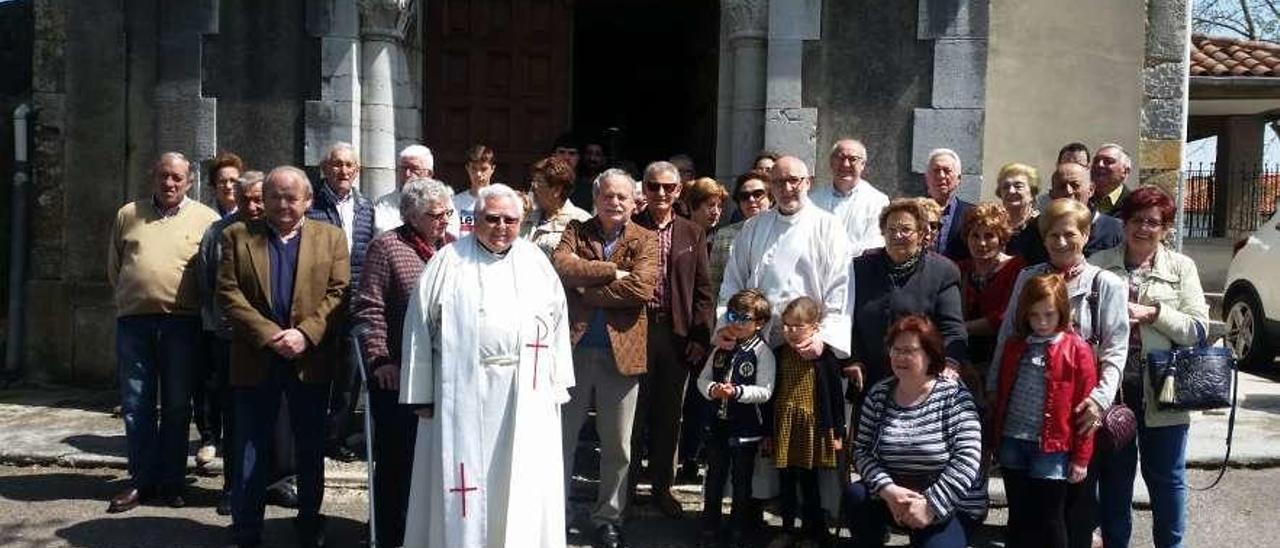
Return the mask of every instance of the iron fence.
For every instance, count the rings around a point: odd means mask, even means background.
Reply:
[[[1191,164],[1183,173],[1185,185],[1182,196],[1184,209],[1182,236],[1192,238],[1226,237],[1243,235],[1251,232],[1276,212],[1277,200],[1280,195],[1280,164],[1273,164],[1232,169],[1219,169],[1215,163]]]

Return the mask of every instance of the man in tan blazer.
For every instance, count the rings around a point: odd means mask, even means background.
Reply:
[[[240,458],[240,469],[233,481],[232,497],[233,535],[240,546],[258,546],[261,539],[268,462],[281,395],[286,396],[294,439],[298,481],[298,516],[295,522],[300,546],[323,546],[323,519],[319,513],[323,491],[323,445],[325,437],[325,413],[330,383],[337,360],[341,358],[338,332],[349,284],[350,268],[345,233],[338,227],[304,219],[314,194],[309,180],[303,171],[289,166],[273,169],[263,186],[265,213],[263,220],[235,223],[223,231],[223,253],[219,267],[218,294],[232,326],[230,381],[237,429],[233,449]]]
[[[570,389],[571,401],[563,407],[565,479],[571,478],[579,431],[594,396],[601,447],[600,480],[597,502],[590,513],[599,546],[615,548],[626,546],[620,527],[627,494],[631,434],[639,390],[639,379],[647,370],[647,324],[646,305],[653,297],[658,267],[657,241],[654,233],[632,222],[635,182],[623,170],[611,169],[600,174],[593,183],[596,216],[584,222],[571,221],[551,259],[566,288],[574,349],[575,387]]]

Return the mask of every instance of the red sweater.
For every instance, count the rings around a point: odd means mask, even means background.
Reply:
[[[1042,423],[1040,450],[1045,453],[1070,452],[1070,463],[1084,466],[1088,466],[1093,450],[1093,436],[1076,436],[1072,419],[1074,407],[1087,398],[1097,383],[1097,369],[1092,347],[1075,332],[1067,332],[1055,342],[1050,343],[1046,348],[1044,419]],[[999,371],[997,400],[995,410],[992,442],[998,444],[1002,439],[1007,406],[1018,372],[1022,355],[1028,346],[1024,337],[1011,337],[1006,342]]]

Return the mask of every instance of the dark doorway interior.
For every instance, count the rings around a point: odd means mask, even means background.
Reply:
[[[693,156],[700,174],[714,173],[719,21],[717,0],[581,0],[576,4],[573,43],[573,125],[581,135],[604,135],[612,158],[633,162],[642,168],[645,163],[683,152]]]

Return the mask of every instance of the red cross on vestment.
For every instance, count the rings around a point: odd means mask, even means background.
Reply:
[[[540,349],[549,348],[543,341],[546,334],[543,333],[543,324],[539,322],[536,329],[537,337],[537,341],[524,345],[534,349],[534,354],[533,377],[532,387],[536,390],[538,377],[538,368]]]
[[[468,492],[478,490],[478,487],[467,485],[465,477],[465,469],[463,463],[459,463],[459,486],[447,490],[451,493],[457,493],[461,495],[461,513],[464,518],[467,516],[466,496]]]

